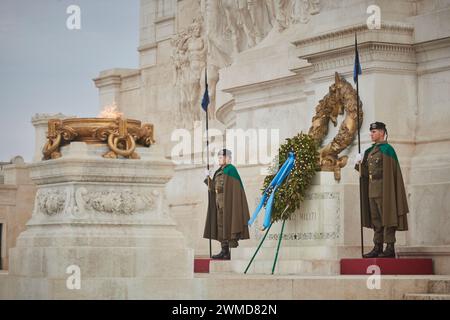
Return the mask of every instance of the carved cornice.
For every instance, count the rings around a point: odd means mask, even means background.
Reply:
[[[120,75],[107,75],[109,76],[94,78],[93,80],[97,88],[99,88],[109,86],[120,86],[122,81]]]
[[[102,71],[97,78],[94,78],[93,80],[97,88],[108,86],[120,86],[122,83],[122,79],[127,77],[139,75],[141,71],[138,69],[121,69],[115,68],[117,69],[113,69]]]
[[[359,42],[358,47],[361,62],[366,71],[380,71],[389,73],[410,72],[421,74],[450,70],[449,64],[445,61],[450,59],[448,48],[450,48],[450,37],[449,37],[421,43],[393,43],[374,41]],[[299,55],[299,58],[307,60],[315,73],[328,70],[335,70],[342,67],[347,69],[354,64],[354,43],[348,45],[320,51],[303,55]],[[304,68],[300,68],[295,72],[300,72],[304,73]]]
[[[395,69],[410,70],[415,70],[416,57],[413,45],[381,43],[371,42],[358,45],[360,60],[362,64],[369,62],[382,61],[383,63],[390,62],[411,64],[408,66],[395,65]],[[354,64],[354,46],[350,46],[324,52],[320,52],[306,56],[302,56],[299,58],[307,59],[309,63],[311,63],[315,72],[327,70],[334,70],[339,67],[350,66]]]
[[[366,24],[360,24],[337,30],[320,34],[312,37],[298,40],[293,42],[296,47],[307,45],[321,41],[327,41],[350,37],[354,41],[354,36],[356,32],[359,36],[366,34],[391,34],[393,33],[400,34],[412,37],[414,29],[412,25],[407,24],[395,23],[381,23],[381,29],[372,30],[368,28]]]
[[[145,44],[140,46],[137,48],[138,52],[141,52],[153,49],[157,49],[158,45],[158,43],[157,42],[153,42],[151,43]]]
[[[416,52],[420,53],[432,50],[442,49],[450,47],[450,37],[446,37],[440,39],[429,41],[414,44],[414,46],[416,50]]]
[[[300,80],[299,76],[294,74],[290,76],[278,78],[266,81],[258,82],[234,87],[230,87],[222,90],[223,91],[234,95],[239,94],[257,91],[263,91],[267,89],[272,89],[277,86],[282,87],[286,86],[288,84],[298,84]]]
[[[440,72],[450,70],[450,37],[448,37],[439,39],[415,44],[414,47],[416,51],[416,56],[418,65],[417,70],[419,75],[430,73]]]
[[[394,66],[389,66],[390,69],[415,70],[415,49],[413,43],[413,28],[411,25],[394,23],[384,23],[379,30],[372,30],[368,29],[366,24],[361,24],[303,39],[292,42],[296,46],[295,53],[300,59],[304,59],[312,64],[314,72],[329,70],[334,70],[337,68],[353,65],[354,61],[354,51],[355,33],[358,33],[358,49],[362,63],[382,61],[383,63],[388,62],[398,63]]]
[[[40,161],[29,165],[31,179],[38,185],[68,182],[97,182],[142,183],[163,184],[168,182],[172,178],[173,162],[166,160],[141,160],[134,162],[132,167],[128,168],[126,164],[129,160],[116,159],[112,161],[102,159],[83,159],[61,158],[54,161]]]

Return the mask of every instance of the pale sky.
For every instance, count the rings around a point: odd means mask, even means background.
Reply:
[[[9,161],[13,156],[21,155],[30,163],[34,150],[34,128],[31,124],[31,117],[37,113],[61,113],[83,117],[98,115],[98,91],[92,80],[103,70],[113,68],[138,68],[139,0],[0,0],[0,161]],[[66,22],[70,15],[65,12],[70,5],[78,5],[81,10],[81,30],[69,30],[66,26]]]

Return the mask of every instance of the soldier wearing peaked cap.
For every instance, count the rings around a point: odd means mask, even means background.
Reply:
[[[395,249],[394,245],[396,241],[395,232],[408,230],[407,217],[408,207],[404,184],[398,159],[395,150],[385,139],[387,135],[386,125],[381,122],[375,122],[370,125],[370,134],[373,144],[365,152],[363,158],[359,153],[357,156],[355,169],[361,170],[360,174],[362,175],[361,183],[362,209],[362,222],[363,226],[374,230],[374,248],[368,253],[363,255],[364,258],[395,258]],[[387,244],[385,250],[382,249],[385,242]]]
[[[243,185],[237,170],[231,163],[231,151],[224,149],[219,151],[218,156],[220,166],[211,179],[208,171],[205,182],[209,187],[209,200],[207,217],[204,230],[204,238],[210,238],[219,241],[222,249],[220,253],[212,256],[213,259],[223,259],[228,260],[231,258],[230,249],[238,246],[238,240],[249,239],[249,231],[248,227],[249,213],[248,205]]]

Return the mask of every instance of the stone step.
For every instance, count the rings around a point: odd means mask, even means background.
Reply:
[[[406,294],[426,292],[428,281],[435,276],[383,276],[381,283],[379,288],[368,288],[368,276],[357,275],[353,276],[318,276],[266,274],[236,274],[232,273],[214,274],[201,273],[195,275],[196,279],[201,280],[204,285],[202,289],[207,295],[207,299],[239,299],[260,299],[264,300],[271,299],[291,299],[296,300],[309,299],[354,299],[373,300],[377,299],[390,300],[403,300]]]
[[[279,251],[279,260],[300,260],[305,259],[309,260],[328,259],[334,259],[338,260],[342,258],[361,258],[361,249],[357,246],[327,246],[323,245],[311,246],[283,246],[283,243]],[[256,247],[243,247],[239,247],[231,250],[232,256],[233,259],[250,260],[256,251]],[[267,260],[273,260],[276,253],[276,247],[261,247],[257,254],[256,259]],[[364,250],[370,251],[371,247],[368,247]]]
[[[405,294],[405,300],[450,300],[450,294],[444,294],[428,293],[422,294],[417,293],[413,294]]]
[[[278,261],[273,274],[286,275],[338,275],[340,272],[340,265],[339,260],[286,260],[282,261]],[[210,274],[227,273],[243,274],[250,260],[233,259],[228,261],[221,261],[215,260],[210,263]],[[271,274],[273,266],[273,259],[271,260],[255,260],[249,268],[246,274]]]
[[[428,285],[428,292],[434,294],[450,294],[450,279],[437,279],[435,280],[431,280]]]
[[[25,299],[36,299],[43,296],[37,294],[40,289],[45,290],[47,299],[87,299],[91,298],[100,299],[147,299],[224,300],[259,299],[257,300],[280,299],[300,300],[305,299],[369,299],[398,300],[405,299],[406,294],[422,293],[427,291],[429,281],[437,276],[383,276],[379,288],[368,288],[368,277],[360,275],[354,276],[312,276],[290,275],[222,274],[196,273],[192,279],[172,278],[131,278],[127,277],[103,278],[82,278],[82,285],[80,290],[67,290],[67,278],[47,278],[15,277],[0,275],[0,299],[15,299],[21,290],[26,290]],[[55,288],[52,293],[48,288]]]

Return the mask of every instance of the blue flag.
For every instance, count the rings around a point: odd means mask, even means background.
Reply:
[[[206,112],[209,104],[210,102],[208,90],[207,75],[206,70],[205,73],[205,89],[202,100],[201,105],[203,110]]]
[[[362,73],[361,65],[360,63],[358,50],[357,46],[357,42],[356,33],[355,36],[355,58],[353,74],[353,79],[356,84],[358,81],[358,75],[361,75]]]

